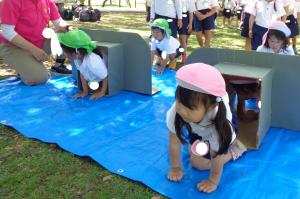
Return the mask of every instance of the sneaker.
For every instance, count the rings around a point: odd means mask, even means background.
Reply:
[[[72,71],[68,69],[65,65],[61,64],[60,66],[52,66],[51,68],[51,72],[55,74],[56,75],[68,75],[72,74]]]
[[[242,156],[242,155],[247,149],[245,145],[240,141],[237,139],[230,145],[229,149],[229,153],[230,151],[233,160],[235,160]]]

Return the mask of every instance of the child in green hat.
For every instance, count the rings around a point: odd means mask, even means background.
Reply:
[[[101,53],[96,47],[96,46],[89,36],[85,32],[81,30],[76,29],[63,33],[58,33],[57,36],[65,55],[69,60],[73,61],[77,69],[80,73],[80,78],[79,85],[82,89],[79,93],[73,96],[75,99],[87,96],[91,92],[93,93],[90,99],[98,99],[105,95],[108,87],[107,69],[102,59]],[[90,84],[90,89],[88,88]]]
[[[177,58],[181,55],[180,44],[178,40],[171,36],[171,30],[169,27],[168,21],[164,19],[160,18],[155,20],[154,21],[154,22],[150,24],[151,28],[152,36],[151,49],[151,53],[152,63],[154,60],[155,56],[157,56],[159,60],[159,67],[156,72],[157,74],[161,74],[164,70],[169,61],[169,68],[172,69],[176,69],[176,58]]]

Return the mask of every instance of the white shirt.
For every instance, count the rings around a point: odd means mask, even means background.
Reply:
[[[151,19],[154,19],[156,14],[172,18],[182,19],[182,5],[181,0],[152,0],[150,16]]]
[[[146,5],[147,7],[151,7],[152,1],[153,0],[146,0]]]
[[[285,49],[280,49],[279,53],[277,54],[286,55],[295,55],[294,52],[294,51],[291,45],[290,45],[284,50]],[[272,50],[274,49],[268,48],[266,46],[262,45],[258,47],[256,51],[258,52],[271,53],[276,53]]]
[[[90,81],[95,81],[99,82],[101,81],[107,77],[107,69],[103,61],[100,56],[92,52],[92,53],[89,54],[85,56],[82,63],[77,59],[74,60],[76,67],[80,72],[83,76],[85,80]]]
[[[225,0],[224,4],[224,8],[227,9],[232,9],[236,7],[236,5],[235,1],[231,0]]]
[[[209,141],[210,147],[213,151],[218,151],[219,149],[219,135],[212,120],[214,120],[218,111],[218,107],[216,107],[216,108],[206,114],[204,118],[202,119],[200,123],[189,123],[192,129],[193,133],[194,133],[200,136],[205,140]],[[168,110],[167,115],[167,119],[166,119],[168,129],[173,133],[176,133],[174,124],[176,112],[176,108],[175,107],[176,103],[174,102],[170,109]],[[223,100],[226,107],[227,113],[227,118],[230,122],[232,120],[232,116],[229,105],[229,99],[227,93],[226,96],[222,97]],[[233,129],[232,132],[232,139],[231,143],[235,140],[236,136],[236,135]]]
[[[276,12],[274,9],[274,1],[270,2],[267,2],[263,0],[260,1],[258,0],[254,2],[251,10],[249,10],[249,12],[250,14],[255,16],[255,23],[259,26],[267,28],[270,23],[285,15],[285,12],[282,3],[276,3]]]
[[[288,10],[286,14],[288,15],[286,16],[293,15],[296,17],[297,17],[297,11],[295,10],[296,2],[295,0],[282,0],[283,6],[285,8],[287,7]]]
[[[212,9],[214,7],[218,7],[219,3],[218,5],[218,0],[196,0],[196,10]]]
[[[184,13],[188,12],[192,12],[196,11],[195,2],[195,0],[181,0],[182,2],[182,12]]]
[[[169,37],[166,36],[162,39],[164,40],[159,41],[154,39],[152,40],[151,49],[153,52],[157,48],[162,51],[166,51],[167,54],[173,54],[177,52],[175,51],[179,48],[180,44],[178,40],[171,36]]]

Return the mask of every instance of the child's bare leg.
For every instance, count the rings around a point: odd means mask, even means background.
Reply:
[[[245,50],[252,50],[251,42],[251,38],[247,37],[246,36],[245,45]]]
[[[206,30],[204,31],[205,37],[205,47],[208,48],[210,47],[210,43],[212,35],[211,30]]]
[[[198,31],[200,32],[196,32],[196,36],[198,43],[201,48],[203,47],[203,42],[202,35],[202,31]]]

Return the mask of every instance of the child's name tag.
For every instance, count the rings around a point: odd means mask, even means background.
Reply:
[[[183,14],[182,17],[186,18],[187,16],[187,14]]]

